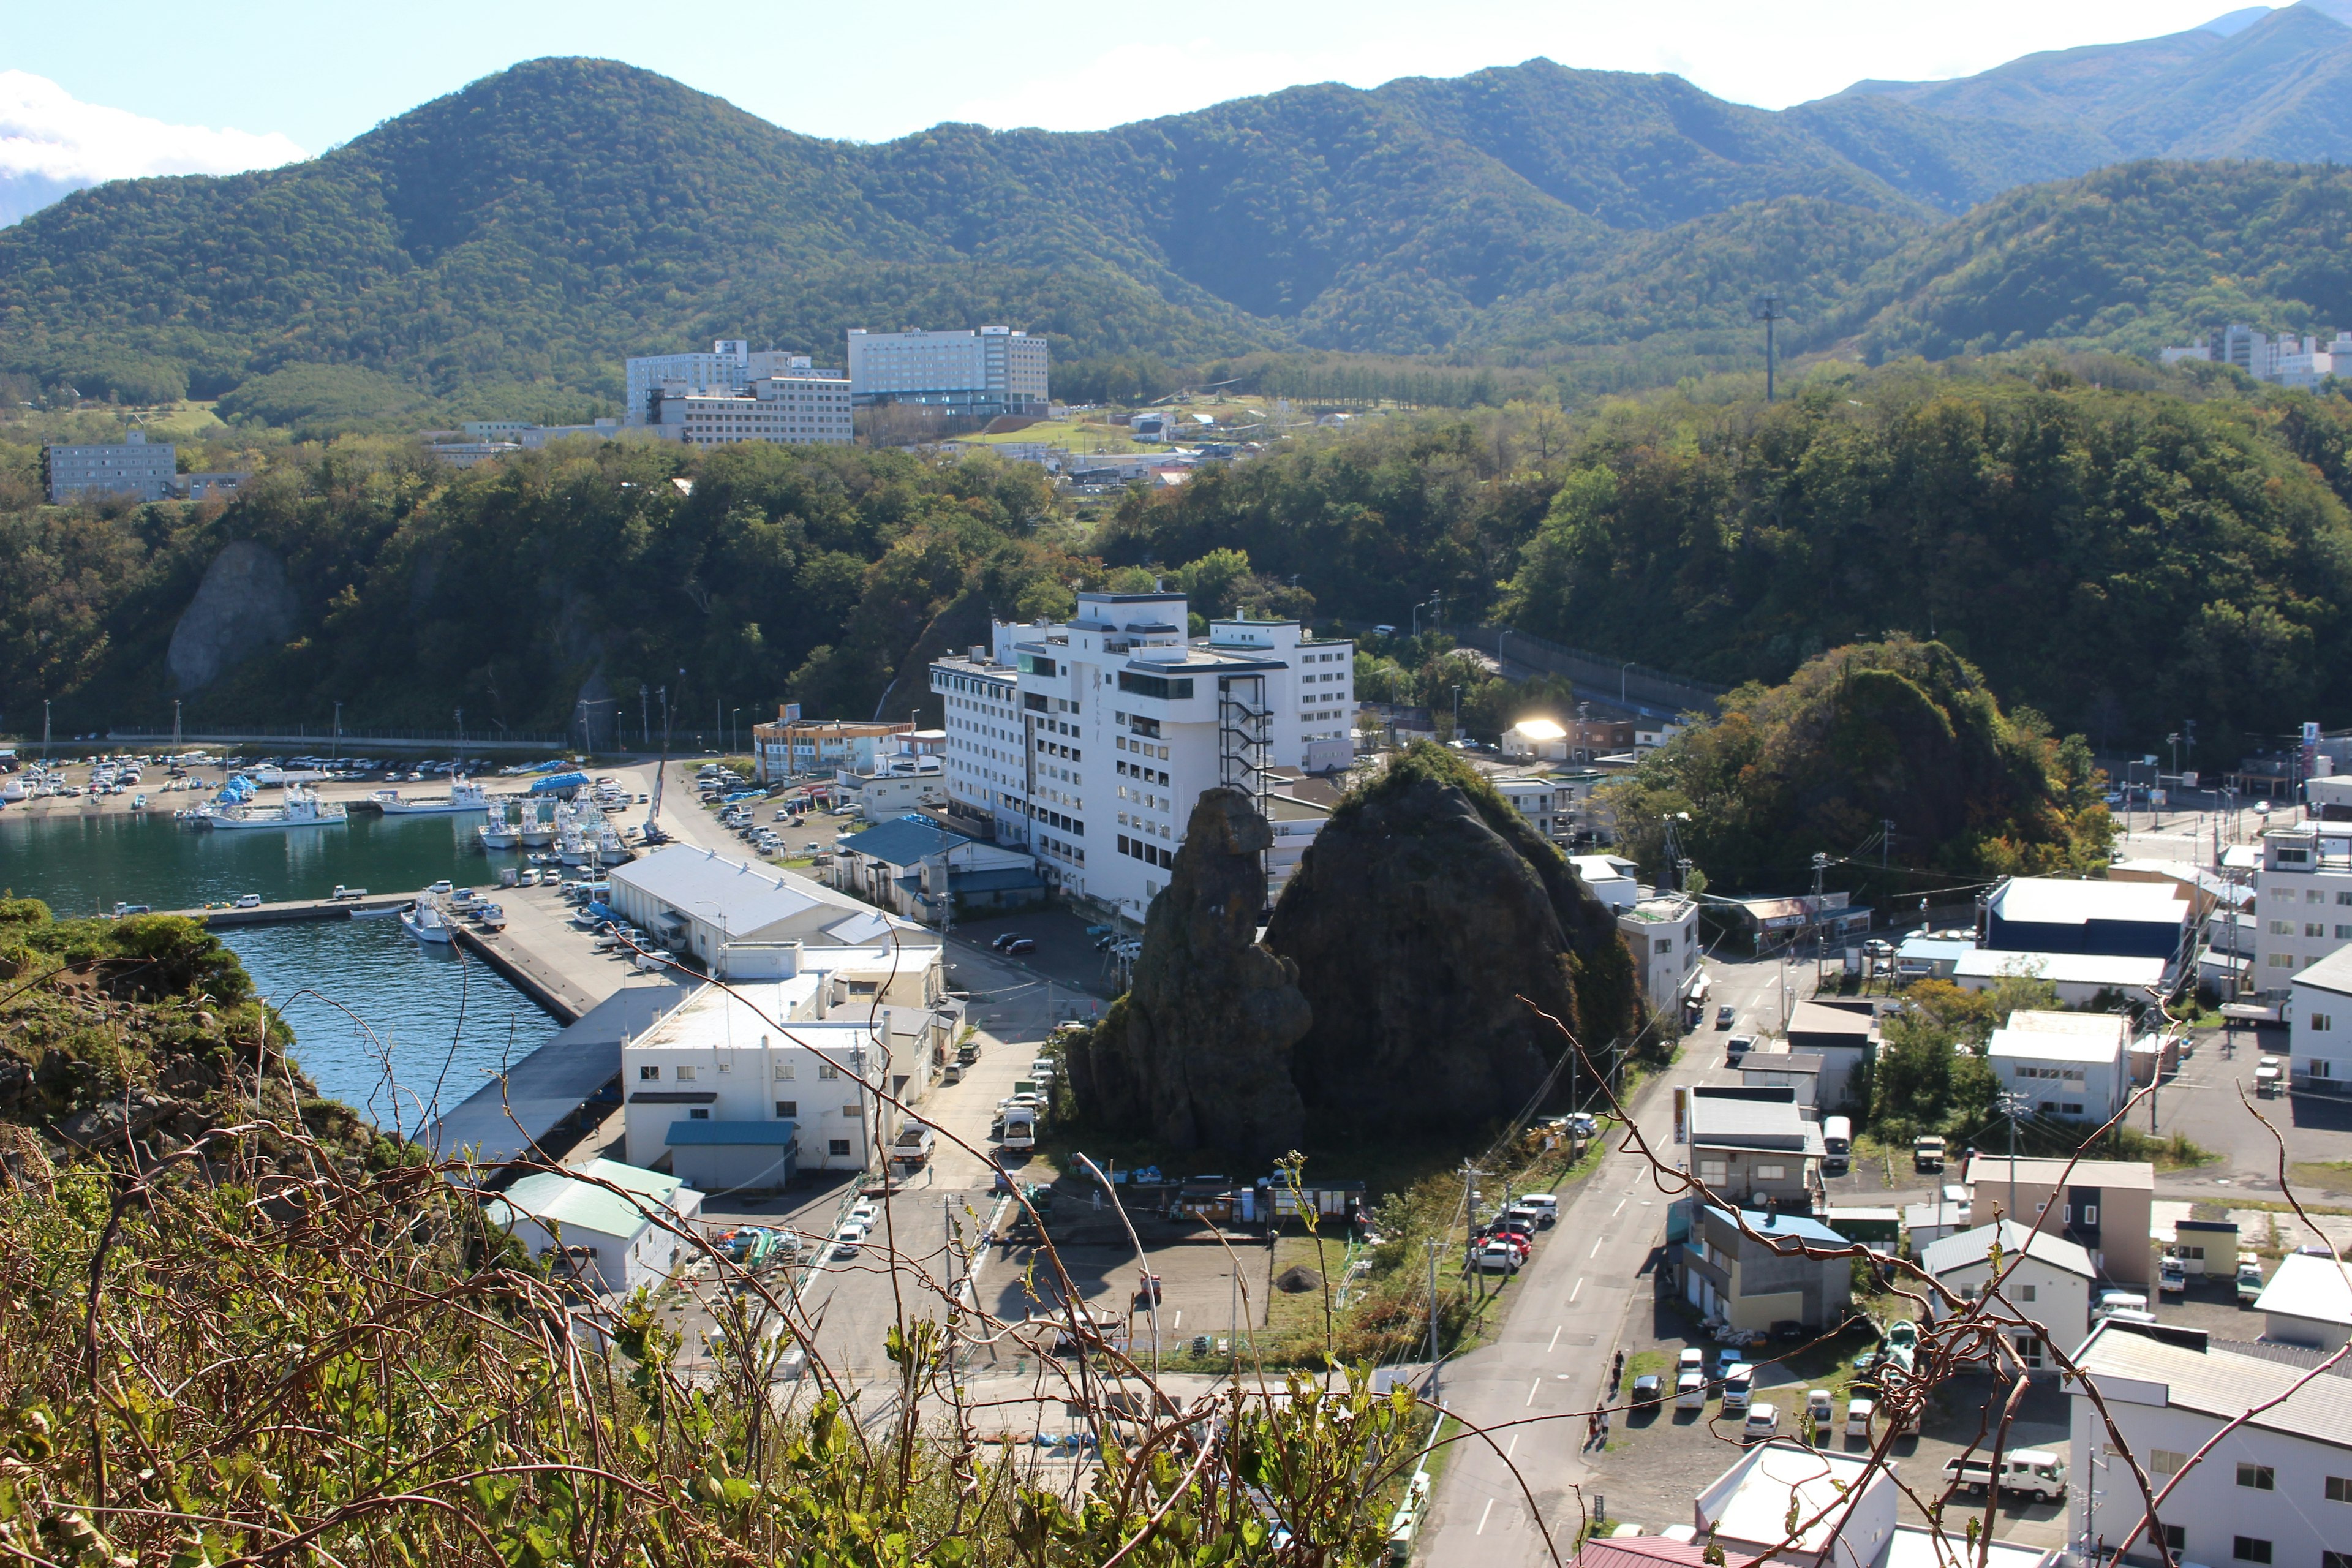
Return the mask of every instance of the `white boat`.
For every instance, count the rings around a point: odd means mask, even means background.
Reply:
[[[454,815],[489,810],[489,803],[482,785],[461,777],[455,781],[450,795],[404,799],[395,790],[376,791],[374,797],[385,816],[407,816]]]
[[[27,792],[24,784],[11,777],[4,784],[0,784],[0,802],[16,803],[24,801],[27,796]]]
[[[401,924],[405,932],[422,943],[447,944],[453,942],[453,927],[444,915],[436,899],[426,893],[400,914]]]
[[[522,841],[514,808],[506,803],[491,803],[488,820],[477,828],[478,846],[486,851],[512,849]]]
[[[341,803],[323,803],[315,793],[298,784],[289,787],[282,805],[273,806],[248,805],[215,805],[197,808],[185,818],[191,826],[214,830],[259,830],[341,825],[347,821],[347,808]]]

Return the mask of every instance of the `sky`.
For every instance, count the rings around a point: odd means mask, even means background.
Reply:
[[[592,0],[551,4],[414,0],[397,6],[246,0],[197,12],[137,0],[61,6],[49,0],[0,0],[0,225],[76,186],[131,174],[233,172],[323,152],[406,110],[524,58],[574,53],[615,58],[675,78],[798,132],[883,141],[947,120],[1060,130],[1095,129],[1301,83],[1335,80],[1368,88],[1405,74],[1450,76],[1539,56],[1580,68],[1680,74],[1716,96],[1773,110],[1835,92],[1861,78],[1935,79],[1974,73],[2025,53],[2180,31],[2235,8],[2231,0],[1297,0],[1264,15],[1250,8],[1151,6],[937,4],[922,0],[879,5],[786,0],[703,9]]]

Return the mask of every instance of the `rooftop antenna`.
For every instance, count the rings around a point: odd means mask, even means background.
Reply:
[[[1751,319],[1762,321],[1766,326],[1767,368],[1767,401],[1771,404],[1775,397],[1775,366],[1776,363],[1775,323],[1788,318],[1780,310],[1780,300],[1777,294],[1768,294],[1759,298],[1751,308]]]

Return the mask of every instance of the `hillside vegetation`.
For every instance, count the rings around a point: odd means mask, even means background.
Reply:
[[[1653,875],[1665,875],[1664,831],[1673,823],[1681,849],[1714,883],[1748,890],[1801,891],[1815,853],[1840,861],[1828,886],[1889,893],[1937,890],[1972,877],[2104,868],[2112,831],[2087,743],[2080,734],[2061,740],[2031,710],[2004,712],[1979,672],[1938,643],[1899,638],[1827,650],[1779,686],[1747,685],[1724,699],[1720,717],[1696,723],[1643,761],[1630,780],[1605,787],[1601,801],[1617,824],[1620,847]],[[1885,841],[1886,872],[1874,853],[1843,863]]]
[[[1649,384],[1753,362],[1752,300],[1778,291],[1801,342],[1822,349],[1864,328],[1870,354],[2063,337],[2142,348],[2227,312],[2277,330],[2341,310],[2341,286],[2302,227],[2325,237],[2333,195],[2300,227],[2284,188],[2342,178],[2284,165],[2172,165],[2125,178],[2175,190],[2108,217],[2113,190],[2063,183],[2126,155],[2343,157],[2352,142],[2312,94],[2215,145],[2053,120],[2056,91],[1937,96],[1879,85],[1779,114],[1717,101],[1676,78],[1569,69],[1541,59],[1454,79],[1305,87],[1098,132],[1062,134],[950,124],[872,147],[798,136],[666,79],[607,60],[550,58],[525,63],[394,119],[314,161],[246,175],[124,181],[79,194],[0,232],[0,372],[30,389],[145,403],[217,397],[224,417],[313,428],[389,426],[491,415],[573,418],[614,406],[623,357],[738,335],[838,361],[846,327],[1008,321],[1050,337],[1065,391],[1116,396],[1186,374],[1223,380],[1244,356],[1319,351],[1551,367],[1569,390]],[[2137,83],[2135,113],[2182,116],[2250,47],[2352,59],[2352,30],[2301,5],[2231,37],[2181,34],[2070,77],[2121,72]],[[1999,275],[2048,267],[2046,284],[2019,288]]]

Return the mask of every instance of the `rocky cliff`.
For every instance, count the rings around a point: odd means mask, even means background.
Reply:
[[[1259,1158],[1276,1156],[1300,1144],[1306,1110],[1291,1073],[1292,1048],[1313,1021],[1292,967],[1255,941],[1265,887],[1261,856],[1272,844],[1271,829],[1241,792],[1220,788],[1204,793],[1196,805],[1167,890],[1152,902],[1129,993],[1068,1057],[1073,1090],[1088,1122],[1108,1131],[1150,1137],[1174,1149],[1214,1146]]]
[[[230,542],[209,565],[195,594],[175,626],[165,659],[174,689],[185,694],[201,690],[250,655],[288,639],[296,623],[299,604],[289,582],[284,560],[274,551],[251,540]]]
[[[1471,1133],[1521,1110],[1565,1050],[1559,1034],[1518,999],[1523,996],[1572,1029],[1595,1058],[1640,1026],[1637,974],[1610,910],[1575,877],[1572,867],[1472,769],[1435,746],[1423,742],[1334,811],[1285,891],[1266,931],[1265,944],[1295,967],[1314,1018],[1293,1055],[1290,1074],[1311,1113],[1351,1132]]]

